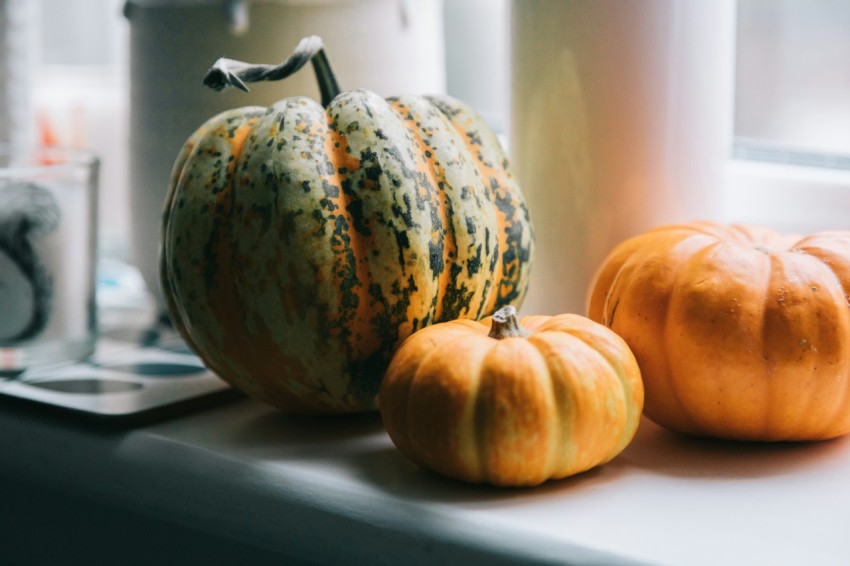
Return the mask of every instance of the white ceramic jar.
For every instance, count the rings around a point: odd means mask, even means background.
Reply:
[[[512,0],[511,155],[535,225],[537,251],[529,294],[523,310],[526,314],[585,313],[587,289],[596,270],[609,251],[622,240],[660,224],[718,217],[722,203],[725,165],[731,152],[735,0],[688,1],[672,0]]]

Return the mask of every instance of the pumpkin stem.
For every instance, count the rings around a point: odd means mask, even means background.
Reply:
[[[341,92],[332,70],[321,39],[317,36],[310,36],[301,40],[290,57],[279,65],[253,64],[225,58],[219,58],[207,72],[203,80],[204,85],[214,90],[219,91],[229,86],[235,87],[246,92],[249,90],[247,83],[280,80],[287,78],[299,70],[308,62],[312,62],[322,99],[322,104],[325,108]]]
[[[516,308],[511,305],[507,305],[492,315],[492,324],[488,336],[499,340],[510,337],[524,337],[530,335],[519,323]]]

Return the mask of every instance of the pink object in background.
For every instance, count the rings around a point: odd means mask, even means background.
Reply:
[[[523,309],[526,314],[584,313],[588,286],[601,261],[618,242],[660,224],[719,217],[725,183],[724,174],[732,143],[735,1],[685,2],[674,0],[594,0],[513,0],[511,154],[536,228],[537,252],[529,294]]]

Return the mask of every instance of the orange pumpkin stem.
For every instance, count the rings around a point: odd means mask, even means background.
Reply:
[[[520,325],[517,313],[516,308],[511,305],[507,305],[492,315],[492,324],[488,336],[498,340],[511,337],[525,337],[530,334]]]

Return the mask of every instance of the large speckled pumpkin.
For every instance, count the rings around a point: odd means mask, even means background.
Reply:
[[[173,321],[187,342],[215,373],[250,395],[284,409],[309,412],[350,412],[376,409],[376,393],[396,345],[416,330],[440,321],[487,316],[506,304],[519,305],[525,294],[532,251],[532,236],[527,210],[496,137],[471,108],[451,98],[411,96],[384,99],[368,91],[338,92],[319,40],[308,37],[286,63],[274,68],[220,60],[207,76],[206,83],[214,87],[287,76],[311,59],[320,83],[323,105],[303,96],[281,100],[269,108],[251,107],[232,109],[212,118],[190,137],[176,160],[164,213],[161,258],[162,287]]]
[[[629,344],[640,366],[645,384],[647,416],[667,428],[693,434],[745,440],[817,440],[850,433],[850,232],[822,232],[805,237],[781,235],[771,230],[752,226],[697,222],[654,229],[623,242],[612,251],[598,272],[590,297],[589,317],[613,329]]]

